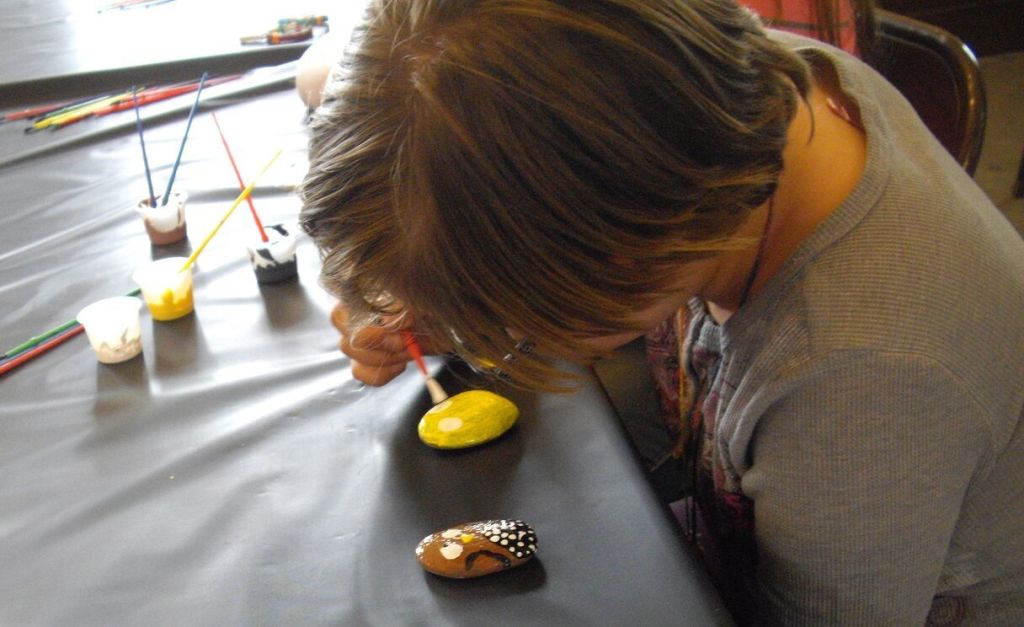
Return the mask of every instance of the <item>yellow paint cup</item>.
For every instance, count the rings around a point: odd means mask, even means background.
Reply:
[[[170,257],[154,261],[139,268],[133,274],[133,279],[141,289],[143,297],[154,320],[167,321],[182,317],[192,312],[194,307],[193,294],[193,284],[191,267],[181,270],[187,259],[183,257]]]

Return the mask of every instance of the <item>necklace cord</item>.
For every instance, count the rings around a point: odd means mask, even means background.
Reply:
[[[767,215],[763,232],[758,247],[754,261],[745,283],[739,302],[739,308],[746,304],[753,286],[760,271],[772,222],[774,205],[774,195],[768,200]]]

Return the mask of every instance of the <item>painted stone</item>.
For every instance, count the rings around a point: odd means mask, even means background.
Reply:
[[[419,437],[426,444],[435,448],[448,449],[466,448],[484,443],[497,438],[514,425],[520,412],[515,404],[503,397],[485,390],[469,390],[455,395],[433,407],[421,419],[418,426]]]
[[[432,533],[419,542],[415,550],[417,559],[424,569],[439,576],[462,579],[482,576],[516,567],[530,560],[535,554],[537,547],[537,538],[533,529],[527,524],[519,520],[500,519],[461,524],[443,531]]]

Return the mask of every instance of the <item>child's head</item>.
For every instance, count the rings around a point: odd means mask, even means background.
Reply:
[[[454,333],[471,356],[498,363],[517,341],[507,331],[524,334],[546,354],[587,353],[583,339],[631,330],[630,320],[668,290],[670,267],[736,247],[733,231],[774,192],[796,100],[809,89],[807,69],[799,58],[766,38],[756,17],[728,0],[375,0],[340,73],[325,92],[325,101],[313,123],[309,170],[303,188],[303,226],[323,251],[323,283],[346,302],[354,321],[367,320],[393,298],[417,313],[417,327],[431,333]],[[525,355],[502,366],[519,384],[552,386],[554,372],[541,360]]]

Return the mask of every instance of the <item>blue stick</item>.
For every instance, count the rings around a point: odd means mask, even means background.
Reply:
[[[193,119],[196,112],[202,91],[208,75],[205,71],[200,80],[195,99],[188,118],[184,135],[175,161],[171,172],[166,191],[161,201],[161,206],[166,205],[170,197],[172,187],[183,153]]]
[[[137,92],[133,86],[133,102],[136,118],[136,124],[140,142],[144,164],[146,179],[148,187],[150,202],[150,207],[155,207],[156,203],[154,191],[143,134],[143,128],[138,105]]]

